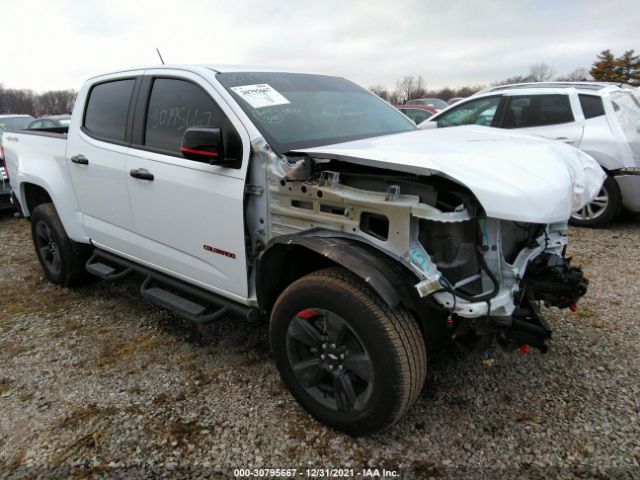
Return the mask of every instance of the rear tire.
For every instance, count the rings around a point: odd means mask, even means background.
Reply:
[[[425,346],[419,326],[411,314],[403,308],[390,309],[377,294],[358,278],[342,268],[335,267],[314,272],[293,282],[279,297],[272,311],[270,329],[271,348],[282,379],[298,402],[316,419],[334,428],[354,436],[370,434],[386,428],[399,420],[414,403],[422,389],[426,374],[427,363]]]
[[[87,276],[85,266],[90,254],[89,246],[72,241],[67,235],[52,203],[46,203],[37,206],[32,212],[31,219],[32,238],[38,259],[48,279],[54,283],[65,286],[71,286],[82,282]]]
[[[608,176],[603,184],[602,189],[592,201],[580,210],[571,215],[570,222],[572,225],[584,227],[600,227],[604,226],[616,217],[620,210],[621,204],[621,196],[619,188],[614,178]]]

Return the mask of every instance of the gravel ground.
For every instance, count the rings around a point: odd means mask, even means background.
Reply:
[[[355,440],[317,424],[300,408],[285,389],[269,356],[266,325],[228,318],[205,328],[192,326],[172,314],[141,301],[135,282],[98,282],[76,289],[58,288],[44,279],[31,245],[29,223],[2,214],[0,224],[0,478],[65,477],[149,477],[154,476],[204,478],[232,476],[236,467],[309,468],[339,467],[392,469],[413,478],[511,478],[515,477],[640,478],[640,394],[639,301],[640,223],[626,219],[604,230],[572,229],[570,253],[592,281],[578,313],[547,311],[555,332],[548,354],[496,354],[490,366],[478,358],[450,355],[430,363],[427,384],[418,403],[399,424],[380,435]]]

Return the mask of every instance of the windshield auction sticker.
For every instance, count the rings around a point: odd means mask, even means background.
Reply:
[[[257,85],[250,85],[231,87],[231,89],[250,105],[252,108],[260,108],[280,105],[289,104],[290,102],[283,96],[269,85],[267,84],[259,84]]]

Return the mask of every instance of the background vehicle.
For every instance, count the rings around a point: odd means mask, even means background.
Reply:
[[[30,123],[26,128],[29,129],[50,129],[64,127],[68,128],[70,124],[71,120],[71,115],[58,115],[52,116],[42,117],[35,120]]]
[[[609,175],[600,193],[588,204],[571,216],[572,223],[583,226],[602,226],[614,218],[623,207],[632,212],[640,212],[640,91],[630,87],[594,82],[549,82],[545,83],[519,84],[496,87],[480,92],[436,115],[428,120],[431,124],[422,124],[421,128],[432,126],[444,127],[475,124],[510,129],[560,141],[574,146],[594,157]]]
[[[34,118],[29,115],[0,114],[0,132],[6,130],[19,130],[25,128]]]
[[[34,118],[28,115],[22,115],[0,114],[0,210],[10,209],[14,207],[13,203],[11,201],[11,192],[12,192],[6,167],[4,160],[4,155],[2,147],[2,132],[6,130],[17,130],[25,128],[32,119]]]
[[[80,90],[67,134],[26,130],[3,135],[12,185],[31,224],[35,251],[48,279],[63,286],[81,282],[86,271],[106,280],[141,275],[141,296],[202,324],[229,314],[270,317],[270,343],[279,372],[297,401],[317,419],[355,436],[377,431],[397,421],[420,394],[426,375],[426,353],[455,341],[464,351],[483,351],[495,340],[509,350],[525,343],[545,351],[551,328],[538,308],[538,300],[564,309],[572,306],[586,291],[587,279],[563,257],[569,213],[597,193],[604,175],[593,159],[571,147],[528,137],[510,139],[504,133],[475,128],[425,132],[380,98],[340,77],[230,67],[166,66],[141,70],[126,70],[89,79]]]
[[[395,105],[394,107],[411,119],[414,123],[418,124],[426,120],[436,113],[436,109],[434,107],[423,105]]]
[[[438,112],[447,108],[449,105],[443,100],[435,98],[427,98],[423,99],[417,99],[406,101],[406,105],[416,106],[414,105],[423,105],[433,107]]]
[[[454,97],[447,101],[447,104],[450,106],[461,101],[465,99],[467,97]]]

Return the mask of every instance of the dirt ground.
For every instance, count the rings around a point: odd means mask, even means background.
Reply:
[[[231,476],[235,467],[305,468],[390,468],[409,478],[510,478],[515,477],[640,478],[640,322],[640,222],[623,219],[605,230],[572,229],[570,252],[592,282],[578,312],[548,310],[554,333],[548,353],[506,354],[496,350],[492,363],[477,357],[450,355],[430,362],[427,385],[416,405],[400,423],[377,436],[355,439],[335,432],[312,420],[296,403],[281,382],[270,357],[266,325],[228,317],[208,327],[197,327],[139,299],[135,280],[111,283],[97,281],[75,289],[60,288],[45,280],[32,248],[29,222],[0,213],[0,478],[175,477],[205,478]]]

